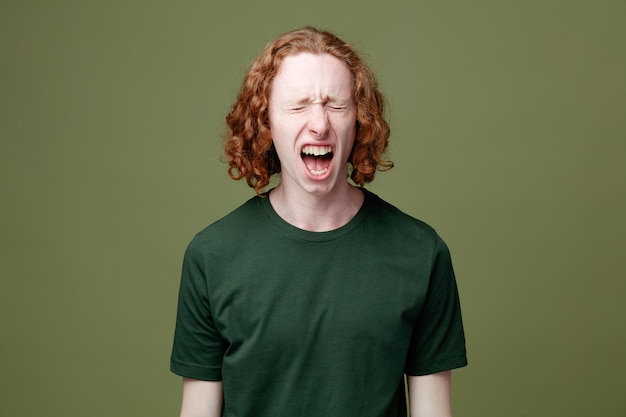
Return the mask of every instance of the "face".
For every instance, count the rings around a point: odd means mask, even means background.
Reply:
[[[298,190],[313,194],[322,194],[340,190],[348,185],[347,178],[347,161],[354,143],[356,131],[356,112],[352,88],[352,76],[346,64],[329,54],[300,53],[283,59],[278,73],[273,81],[269,102],[269,119],[273,142],[281,164],[281,186],[286,190]]]

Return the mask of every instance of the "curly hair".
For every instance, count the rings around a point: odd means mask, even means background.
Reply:
[[[281,172],[280,161],[274,147],[269,126],[268,107],[272,81],[278,72],[282,61],[285,57],[303,52],[318,54],[327,53],[343,61],[350,70],[353,80],[353,92],[356,105],[356,137],[348,162],[351,166],[350,177],[355,184],[361,186],[373,180],[377,170],[385,171],[392,168],[394,163],[384,158],[390,134],[389,127],[383,116],[385,101],[372,71],[355,52],[350,45],[331,33],[307,26],[284,34],[270,42],[255,59],[243,82],[237,98],[226,118],[228,129],[225,136],[224,146],[226,159],[229,165],[228,175],[235,180],[245,178],[249,186],[259,194],[269,184],[271,176]]]

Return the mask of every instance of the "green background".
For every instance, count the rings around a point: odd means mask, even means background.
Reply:
[[[192,235],[253,195],[244,184],[230,181],[219,158],[224,117],[250,60],[271,37],[306,23],[330,29],[352,42],[376,71],[388,100],[392,129],[391,156],[397,167],[378,176],[371,189],[403,210],[432,224],[452,248],[463,304],[471,366],[455,372],[453,393],[455,417],[625,416],[626,291],[624,254],[626,229],[626,2],[614,0],[476,1],[320,1],[313,2],[13,1],[0,1],[0,135],[0,277],[0,416],[173,416],[179,411],[180,379],[168,371],[181,257]]]

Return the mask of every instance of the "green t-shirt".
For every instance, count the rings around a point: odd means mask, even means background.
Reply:
[[[295,416],[302,417],[394,417],[406,415],[403,374],[426,375],[467,365],[464,336],[457,287],[447,247],[434,230],[424,223],[401,212],[369,191],[363,190],[366,198],[356,216],[341,228],[326,232],[311,232],[296,228],[280,218],[273,209],[268,198],[255,197],[228,215],[197,234],[188,246],[184,259],[171,367],[172,372],[185,377],[204,380],[222,380],[224,389],[224,416],[257,417]]]

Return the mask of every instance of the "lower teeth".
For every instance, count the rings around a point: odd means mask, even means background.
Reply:
[[[325,168],[321,170],[310,170],[310,172],[314,175],[318,176],[323,174],[327,172],[328,170],[328,168]]]

